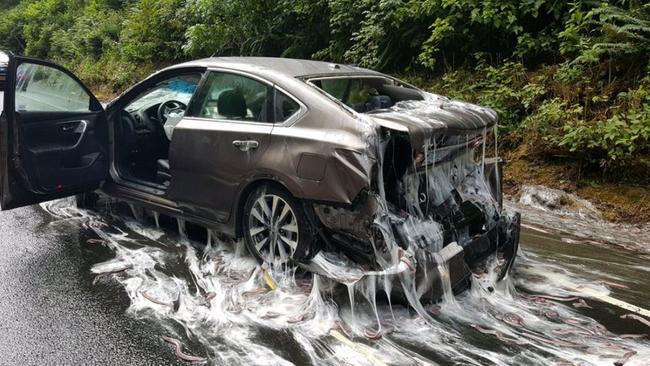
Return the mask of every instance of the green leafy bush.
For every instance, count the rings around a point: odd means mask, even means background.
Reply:
[[[567,146],[571,152],[579,152],[590,151],[594,157],[600,156],[600,163],[604,166],[615,164],[625,164],[636,158],[638,153],[647,152],[647,146],[650,141],[650,105],[646,105],[642,110],[629,112],[625,114],[617,114],[599,123],[591,124],[580,121],[564,125],[565,134],[558,139],[560,146]]]
[[[187,54],[196,57],[215,55],[260,55],[310,58],[314,53],[324,47],[327,30],[327,10],[326,1],[290,0],[267,1],[251,0],[196,0],[188,10],[193,21],[187,24],[185,50]]]
[[[131,61],[163,63],[183,58],[182,46],[185,42],[185,32],[189,18],[186,14],[185,0],[138,0],[127,8],[126,17],[123,22],[123,27],[120,33],[120,45],[119,50],[124,58]]]
[[[570,152],[587,153],[590,159],[595,159],[602,167],[623,166],[628,166],[650,153],[650,77],[646,77],[638,88],[618,95],[618,110],[612,109],[612,115],[603,120],[594,120],[590,121],[580,120],[571,121],[563,126],[563,134],[554,140],[557,144],[568,148]]]

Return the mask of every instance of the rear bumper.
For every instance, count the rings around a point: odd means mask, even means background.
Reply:
[[[470,266],[482,260],[495,253],[502,253],[507,262],[505,272],[509,271],[513,263],[518,249],[520,229],[520,213],[506,213],[501,216],[497,223],[492,229],[462,245],[465,255],[465,260]]]
[[[444,288],[443,277],[448,276],[452,292],[457,294],[469,288],[471,272],[481,265],[489,256],[495,256],[500,263],[496,266],[496,278],[500,281],[507,277],[513,266],[519,246],[520,222],[520,213],[503,213],[495,227],[481,235],[476,236],[461,245],[455,242],[450,243],[437,253],[422,251],[416,252],[417,268],[417,275],[416,288],[422,302],[438,302],[444,297]]]

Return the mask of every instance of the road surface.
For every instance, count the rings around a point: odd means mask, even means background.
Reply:
[[[129,303],[128,298],[119,287],[98,284],[93,286],[93,277],[89,270],[91,265],[112,256],[110,252],[95,248],[91,250],[80,244],[80,231],[77,226],[64,223],[50,224],[51,217],[37,206],[0,213],[0,310],[0,365],[168,365],[179,364],[172,352],[160,339],[160,330],[153,325],[144,323],[130,317],[125,313]]]
[[[626,365],[643,365],[650,353],[650,342],[646,339],[622,339],[623,334],[644,335],[650,329],[634,319],[620,319],[627,311],[586,297],[586,309],[580,302],[544,301],[526,294],[533,292],[565,297],[557,289],[563,282],[597,284],[605,280],[617,286],[610,293],[617,298],[643,307],[650,299],[650,283],[646,280],[649,256],[614,248],[596,246],[540,228],[526,229],[522,235],[522,252],[511,278],[519,292],[511,296],[507,291],[477,296],[467,293],[458,297],[459,310],[443,310],[431,328],[414,314],[397,305],[392,312],[383,304],[379,312],[382,322],[402,327],[380,339],[370,341],[361,336],[353,337],[353,342],[316,328],[319,322],[329,320],[321,314],[311,323],[309,318],[290,326],[283,318],[287,302],[301,300],[300,293],[280,301],[262,302],[267,294],[249,294],[245,309],[207,307],[197,300],[192,284],[203,276],[210,263],[203,263],[201,268],[189,268],[188,253],[172,232],[161,239],[151,221],[134,228],[105,213],[96,218],[108,225],[103,231],[121,251],[121,259],[133,263],[133,277],[144,276],[156,297],[172,299],[184,288],[185,303],[177,313],[124,289],[131,275],[121,276],[123,282],[103,281],[93,284],[92,267],[111,260],[116,254],[106,246],[91,243],[98,240],[96,233],[84,226],[82,217],[53,216],[38,205],[0,214],[0,365],[185,365],[159,337],[174,333],[183,338],[179,323],[204,344],[185,339],[193,354],[210,357],[215,364],[351,364],[412,364],[415,357],[425,364],[547,364],[569,360],[589,365],[611,365],[631,351],[636,352]],[[359,296],[356,310],[359,322],[366,329],[374,324],[372,314]],[[339,307],[342,320],[354,324],[347,302],[343,300]],[[222,275],[213,278],[223,288],[238,286]],[[192,321],[195,310],[207,317],[197,322]],[[121,232],[136,240],[124,241]],[[333,309],[321,303],[317,310]],[[139,273],[138,265],[149,268]],[[148,253],[137,248],[153,248]],[[165,282],[172,276],[176,282]],[[159,262],[151,267],[151,259]]]

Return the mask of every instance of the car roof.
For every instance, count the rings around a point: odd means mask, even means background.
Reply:
[[[261,57],[212,57],[188,62],[174,66],[171,68],[196,66],[207,67],[213,67],[217,68],[221,67],[243,71],[251,71],[255,70],[281,74],[285,76],[301,78],[311,76],[345,75],[354,74],[374,74],[381,75],[380,73],[370,70],[351,65],[309,60],[285,58]]]

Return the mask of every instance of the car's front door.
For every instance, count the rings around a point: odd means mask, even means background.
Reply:
[[[273,86],[250,75],[221,71],[210,71],[190,106],[185,118],[175,127],[171,141],[169,156],[170,158],[171,182],[167,194],[168,198],[178,203],[186,213],[221,222],[229,221],[230,212],[239,189],[254,175],[260,157],[269,146],[273,124]]]
[[[88,89],[72,73],[57,65],[44,61],[14,56],[0,51],[0,80],[0,87],[2,94],[2,113],[0,120],[0,209],[5,210],[68,196],[95,189],[108,173],[108,131],[105,113],[101,105]]]

